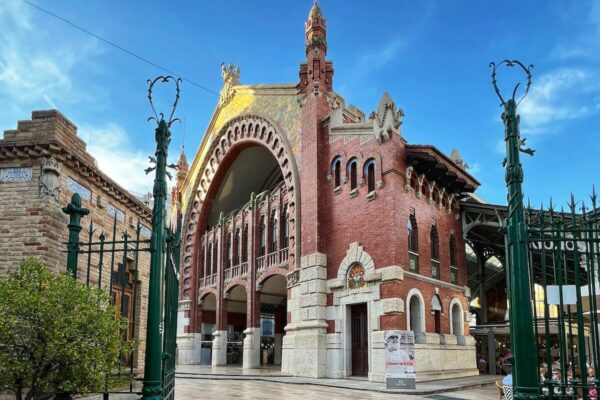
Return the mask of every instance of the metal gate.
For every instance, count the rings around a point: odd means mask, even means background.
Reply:
[[[590,210],[579,204],[572,198],[567,212],[555,210],[551,203],[546,210],[527,209],[526,216],[528,232],[529,264],[530,268],[535,328],[541,392],[543,398],[591,399],[597,397],[599,364],[600,343],[598,333],[597,297],[598,293],[598,259],[600,247],[600,231],[597,218],[599,211],[596,206],[596,197],[594,193]]]

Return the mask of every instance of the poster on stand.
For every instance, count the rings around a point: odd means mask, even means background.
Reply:
[[[397,331],[384,331],[384,338],[385,364],[385,372],[386,388],[391,389],[415,389],[415,363],[414,340],[414,331]]]

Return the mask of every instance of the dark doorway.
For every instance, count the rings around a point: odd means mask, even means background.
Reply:
[[[351,306],[351,331],[352,353],[352,376],[368,376],[368,333],[367,304],[359,304]]]

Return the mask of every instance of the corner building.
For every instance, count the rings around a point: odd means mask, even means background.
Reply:
[[[469,321],[465,247],[460,219],[460,199],[477,188],[478,182],[466,172],[457,152],[448,158],[433,146],[408,144],[401,134],[403,113],[386,93],[370,117],[349,104],[333,89],[334,63],[327,61],[326,21],[316,2],[305,24],[307,61],[301,63],[298,83],[267,85],[240,85],[238,68],[222,66],[224,84],[218,105],[198,151],[176,194],[176,209],[184,215],[179,345],[179,363],[241,364],[246,369],[268,364],[279,364],[283,373],[309,377],[367,376],[372,381],[384,381],[384,330],[411,330],[415,332],[417,381],[476,375],[475,346],[468,327]]]

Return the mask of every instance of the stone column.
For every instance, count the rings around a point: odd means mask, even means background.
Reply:
[[[227,330],[218,330],[213,333],[212,352],[212,358],[211,362],[212,366],[223,366],[227,364],[226,354],[227,354]]]
[[[288,309],[291,313],[291,323],[286,326],[286,334],[283,339],[282,372],[300,376],[316,378],[326,377],[327,352],[326,289],[327,270],[326,265],[327,259],[325,254],[319,253],[314,253],[301,258],[301,268],[299,272],[299,284],[291,288],[291,299],[288,297]]]
[[[495,331],[491,328],[488,332],[488,370],[490,375],[497,375],[495,359],[496,357],[495,350],[496,348],[495,343]],[[476,361],[479,362],[479,360]]]
[[[282,360],[282,343],[283,335],[279,333],[276,333],[274,337],[274,364],[281,364]]]
[[[250,327],[244,330],[245,337],[243,343],[243,369],[254,368],[260,368],[260,328]]]

